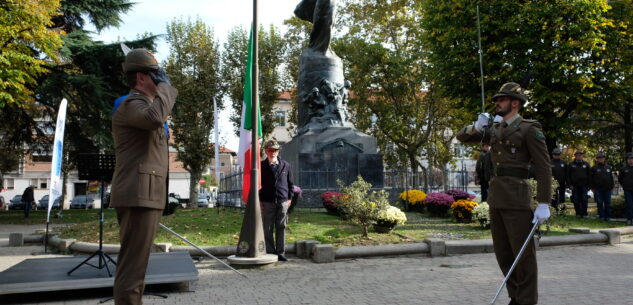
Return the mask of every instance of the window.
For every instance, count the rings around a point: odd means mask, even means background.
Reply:
[[[225,164],[224,162],[221,162],[221,165],[222,167],[226,165]]]
[[[286,115],[285,111],[276,111],[274,115],[275,115],[274,121],[275,123],[275,127],[284,127],[285,125],[286,119]]]
[[[5,183],[4,184],[7,190],[8,189],[14,189],[14,179],[10,178],[9,179],[5,179]]]
[[[34,179],[30,179],[30,185],[34,185],[36,189],[47,189],[48,187],[48,179],[44,178],[32,178]]]
[[[33,155],[32,157],[32,161],[35,162],[52,162],[52,156],[48,155]]]

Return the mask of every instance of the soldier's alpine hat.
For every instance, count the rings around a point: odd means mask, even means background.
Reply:
[[[153,54],[147,50],[142,48],[132,50],[126,55],[125,60],[122,65],[124,72],[148,72],[156,70],[159,68],[159,64]]]
[[[278,143],[275,139],[271,139],[266,142],[264,146],[264,149],[274,149],[278,150],[280,149],[280,145]]]
[[[503,97],[509,97],[514,98],[520,100],[523,105],[527,102],[527,97],[524,95],[523,90],[519,84],[513,82],[509,82],[502,85],[500,89],[492,98],[493,104],[498,98]]]

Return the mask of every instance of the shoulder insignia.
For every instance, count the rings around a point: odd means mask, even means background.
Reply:
[[[545,138],[544,134],[540,131],[537,131],[535,135],[536,135],[537,138],[541,139],[545,139]]]

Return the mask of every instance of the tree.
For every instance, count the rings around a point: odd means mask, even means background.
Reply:
[[[210,140],[211,133],[214,123],[213,100],[220,97],[220,53],[218,44],[214,37],[213,30],[199,19],[183,21],[175,19],[167,25],[167,41],[170,46],[170,53],[165,68],[173,84],[179,91],[176,104],[172,112],[171,128],[173,132],[174,146],[178,152],[178,160],[182,162],[184,167],[190,174],[190,194],[189,208],[197,207],[197,187],[203,171],[210,163],[213,156]]]
[[[57,10],[60,0],[25,1],[15,0],[7,0],[0,3],[0,108],[13,103],[23,106],[34,101],[33,90],[36,86],[38,77],[47,72],[48,61],[55,61],[59,59],[58,50],[62,43],[61,36],[63,32],[58,29],[49,27],[53,25],[51,18],[59,14]]]
[[[425,170],[419,159],[422,152],[433,152],[437,134],[443,135],[450,126],[441,123],[452,120],[449,116],[457,113],[445,111],[449,103],[435,94],[429,95],[424,46],[421,42],[422,32],[418,25],[421,18],[421,7],[418,1],[394,0],[387,1],[373,0],[369,1],[347,0],[345,8],[341,10],[347,13],[341,17],[341,23],[348,27],[348,32],[334,43],[333,48],[344,60],[347,70],[347,77],[352,83],[353,94],[349,100],[355,126],[361,130],[373,131],[382,152],[390,152],[390,144],[395,146],[396,153],[392,156],[385,156],[391,167],[403,161],[399,156],[406,156],[406,160],[417,180],[418,166]],[[418,185],[419,181],[415,180],[413,185]],[[375,123],[370,122],[373,116]]]
[[[481,111],[480,80],[477,40],[476,6],[479,5],[481,13],[481,31],[486,94],[488,98],[504,83],[510,81],[519,82],[530,74],[533,82],[528,86],[530,101],[525,110],[526,117],[539,120],[543,126],[550,150],[559,141],[570,141],[578,136],[572,131],[582,131],[588,116],[602,111],[606,105],[596,102],[596,95],[602,89],[594,77],[599,68],[604,49],[604,32],[610,24],[605,14],[608,8],[607,2],[602,0],[580,1],[505,1],[497,0],[481,2],[460,0],[448,2],[421,1],[423,18],[420,23],[423,33],[421,37],[427,49],[430,78],[446,96],[463,100],[473,119],[476,113]],[[489,103],[486,108],[493,109]]]
[[[283,88],[284,79],[282,69],[286,44],[279,31],[275,26],[270,25],[267,32],[263,27],[259,27],[259,74],[260,112],[262,120],[262,134],[265,139],[271,134],[274,128],[274,104]],[[223,95],[228,98],[231,102],[234,113],[230,118],[238,135],[241,119],[243,99],[244,82],[249,34],[243,27],[236,27],[229,32],[222,56],[222,77],[224,84],[222,89]]]

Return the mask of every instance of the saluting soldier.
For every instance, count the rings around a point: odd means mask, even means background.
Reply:
[[[587,193],[590,185],[591,169],[589,164],[584,160],[583,151],[577,150],[574,155],[574,160],[568,164],[567,175],[567,183],[572,191],[571,201],[573,202],[576,216],[579,217],[584,217],[588,215],[587,211],[588,205],[588,197]]]
[[[552,202],[552,206],[557,210],[560,208],[559,205],[565,202],[566,176],[566,171],[567,167],[565,162],[561,158],[561,150],[558,148],[554,148],[552,151],[552,157],[551,164],[552,174],[553,178],[557,181],[559,185],[555,192],[555,197]]]
[[[612,193],[611,192],[614,187],[613,170],[611,166],[606,163],[606,156],[604,152],[598,152],[596,156],[596,163],[591,169],[591,174],[590,185],[595,197],[599,218],[606,221],[610,221],[610,210]]]
[[[619,170],[618,179],[620,184],[623,188],[624,192],[626,211],[627,224],[633,225],[633,152],[628,152],[626,155],[626,164]]]
[[[490,143],[491,147],[490,154],[493,166],[493,175],[489,184],[488,202],[490,206],[491,228],[496,258],[504,276],[508,272],[531,230],[533,223],[542,223],[550,216],[549,203],[552,197],[551,188],[551,167],[544,136],[538,122],[522,118],[518,112],[528,100],[519,84],[510,82],[503,85],[499,91],[492,99],[496,106],[496,113],[504,119],[490,126],[490,114],[480,114],[477,122],[462,129],[457,135],[458,141],[472,143]],[[531,241],[507,283],[507,289],[512,305],[536,304],[538,300],[536,249]],[[536,210],[532,212],[533,196],[527,181],[530,165],[538,183],[536,196],[538,203]]]
[[[142,304],[145,275],[151,248],[167,198],[166,181],[169,162],[168,155],[168,131],[166,122],[175,103],[177,91],[170,83],[169,79],[152,54],[144,49],[134,49],[127,53],[123,67],[130,90],[129,94],[116,100],[113,111],[112,128],[116,157],[116,163],[111,190],[111,206],[115,208],[120,229],[120,240],[121,246],[117,261],[116,273],[114,283],[114,300],[116,305]]]

